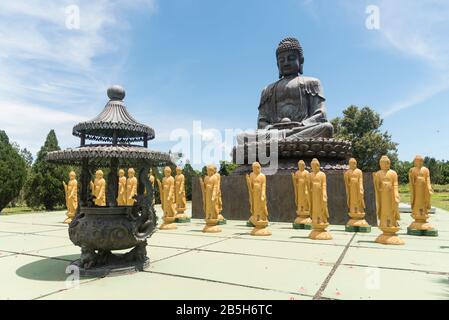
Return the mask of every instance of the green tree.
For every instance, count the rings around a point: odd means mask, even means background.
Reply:
[[[220,167],[219,171],[220,175],[225,176],[229,176],[238,166],[238,165],[231,162],[225,161],[220,161]]]
[[[388,132],[382,132],[381,128],[383,121],[378,113],[368,107],[361,108],[351,105],[343,111],[343,118],[337,117],[331,121],[334,127],[335,137],[338,138],[348,140],[352,142],[352,154],[357,160],[360,168],[365,171],[376,171],[379,167],[378,161],[382,155],[387,155],[391,161],[394,168],[398,158],[397,153],[397,143],[392,141],[391,136]]]
[[[407,184],[409,181],[408,177],[409,171],[413,166],[413,163],[409,161],[398,161],[393,169],[397,172],[400,185],[401,184]]]
[[[189,162],[186,162],[186,163],[183,169],[183,173],[185,177],[186,198],[188,201],[192,200],[192,183],[193,179],[197,179],[199,177],[199,173],[195,170],[193,168]]]
[[[45,207],[46,210],[52,210],[59,206],[65,205],[65,197],[64,190],[62,186],[62,181],[66,180],[66,176],[70,168],[66,166],[54,164],[47,162],[45,158],[48,152],[60,150],[55,132],[52,129],[47,136],[46,140],[37,155],[36,160],[31,169],[30,176],[26,186],[25,197],[28,206],[35,208]]]
[[[2,130],[0,130],[0,211],[11,201],[18,196],[22,188],[26,178],[26,163],[20,155],[10,143],[7,134]]]

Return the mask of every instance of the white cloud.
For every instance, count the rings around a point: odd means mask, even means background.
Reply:
[[[156,9],[156,0],[116,0],[112,1],[66,0],[0,1],[0,129],[5,129],[10,137],[35,152],[50,128],[65,126],[64,130],[70,132],[70,126],[79,119],[94,115],[105,100],[105,89],[119,77],[127,45],[126,33],[129,28],[126,19],[126,13],[132,10],[148,14],[154,13]],[[78,5],[80,14],[80,29],[70,29],[66,27],[66,8],[70,5]],[[18,135],[20,131],[34,133],[27,137]]]
[[[449,32],[449,2],[445,0],[430,0],[426,1],[416,0],[383,0],[379,2],[381,24],[380,31],[385,44],[404,55],[416,59],[417,63],[424,63],[429,69],[431,75],[425,79],[419,78],[421,90],[388,106],[382,115],[386,117],[425,101],[438,94],[449,90],[449,43],[447,39]]]

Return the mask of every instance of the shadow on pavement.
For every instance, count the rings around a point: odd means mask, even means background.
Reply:
[[[71,271],[67,270],[67,268],[71,262],[79,258],[79,255],[72,255],[50,258],[45,258],[22,266],[16,270],[16,274],[21,277],[28,279],[44,281],[66,281],[70,275]]]

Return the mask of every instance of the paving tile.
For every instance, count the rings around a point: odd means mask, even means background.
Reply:
[[[349,299],[353,300],[362,299],[398,299],[402,300],[415,299],[421,300],[428,299],[449,299],[449,280],[447,276],[440,275],[428,274],[422,272],[390,270],[362,267],[358,267],[340,266],[335,273],[323,293],[323,297],[338,299]]]
[[[66,245],[72,245],[71,241],[67,238],[51,237],[44,236],[27,234],[23,235],[18,234],[13,236],[5,237],[0,238],[0,250],[18,252],[29,252],[41,249],[58,247]]]
[[[67,262],[63,260],[59,260],[23,255],[12,255],[0,259],[0,264],[1,268],[0,277],[1,288],[0,293],[0,299],[32,299],[54,291],[61,290],[66,288],[66,280],[70,274],[66,274]],[[91,279],[80,279],[81,282],[89,281]],[[66,257],[70,260],[70,255]]]
[[[337,247],[330,245],[317,245],[313,243],[280,242],[274,241],[249,240],[245,239],[230,239],[228,240],[207,246],[201,249],[203,250],[223,252],[230,254],[253,255],[260,256],[264,256],[283,259],[296,260],[323,263],[335,263],[338,259],[344,247]]]
[[[249,256],[235,255],[198,251],[194,251],[181,255],[156,263],[149,268],[149,271],[160,272],[177,275],[187,276],[250,286],[259,287],[287,292],[298,293],[313,295],[318,289],[331,270],[331,266],[323,265],[317,262],[316,263]]]
[[[297,300],[310,299],[309,297],[268,290],[264,290],[194,279],[186,278],[144,272],[123,277],[110,277],[87,283],[82,284],[77,288],[63,291],[41,298],[43,299],[60,300],[71,299],[75,300],[92,299],[141,299],[164,300],[182,300],[182,301],[199,299],[222,300],[243,299],[284,300],[293,299]],[[194,288],[194,296],[192,293],[192,288]]]
[[[449,250],[446,252],[437,252],[425,251],[419,252],[403,250],[386,250],[383,248],[369,248],[351,247],[348,250],[341,264],[357,265],[375,267],[398,269],[416,270],[438,272],[445,272],[449,277]]]
[[[194,233],[192,236],[188,236],[181,234],[177,234],[175,230],[165,231],[160,230],[154,233],[151,238],[147,240],[148,244],[156,246],[160,246],[180,248],[189,249],[213,243],[221,240],[225,240],[227,238],[218,238],[210,236],[198,236]]]

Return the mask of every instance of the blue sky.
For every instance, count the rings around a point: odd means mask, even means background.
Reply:
[[[304,74],[320,78],[326,95],[329,119],[339,115],[347,105],[371,106],[385,117],[384,127],[399,144],[400,159],[411,160],[416,153],[449,160],[449,43],[449,2],[442,0],[359,0],[283,0],[279,1],[259,0],[197,0],[75,1],[48,0],[0,2],[0,128],[6,130],[11,139],[36,153],[50,128],[55,128],[62,147],[77,146],[78,140],[70,135],[74,123],[91,118],[100,112],[106,101],[105,91],[110,84],[121,84],[126,90],[126,103],[131,113],[142,122],[155,128],[157,138],[150,144],[151,148],[168,151],[177,141],[169,141],[172,130],[182,128],[192,131],[192,121],[201,120],[203,129],[255,128],[260,94],[262,87],[278,79],[274,52],[278,42],[285,36],[296,36],[303,46],[305,55]],[[367,5],[375,5],[379,8],[380,30],[368,30],[365,25]],[[65,26],[68,5],[77,5],[79,9],[80,29],[69,29]]]

